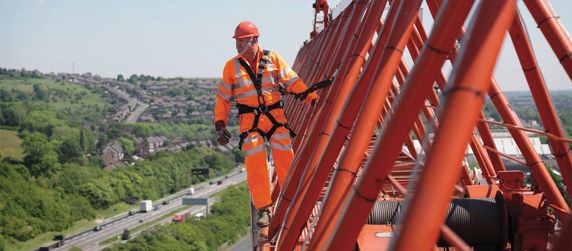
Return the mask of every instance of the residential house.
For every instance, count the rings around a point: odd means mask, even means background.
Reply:
[[[102,152],[101,157],[104,163],[104,168],[107,169],[113,168],[119,164],[120,164],[124,156],[124,153],[122,148],[121,145],[116,142],[111,142],[105,146]]]

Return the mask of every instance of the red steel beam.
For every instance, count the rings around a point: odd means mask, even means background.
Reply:
[[[570,211],[569,207],[557,187],[554,181],[551,177],[548,171],[526,135],[523,131],[515,129],[509,128],[509,132],[515,141],[521,152],[530,170],[532,175],[539,186],[545,194],[548,201],[553,204],[568,211]],[[490,81],[490,86],[488,93],[499,114],[505,123],[520,126],[520,121],[510,107],[505,96],[500,90],[495,80],[491,76]]]
[[[414,223],[404,225],[392,246],[396,250],[427,250],[431,248],[437,239],[440,227],[444,222],[446,210],[451,197],[451,191],[457,181],[460,170],[458,166],[464,155],[464,150],[471,136],[484,101],[484,97],[490,83],[490,78],[505,34],[513,18],[516,5],[516,0],[499,1],[491,0],[483,0],[476,11],[458,59],[455,65],[450,82],[450,88],[447,89],[443,112],[439,117],[440,124],[436,132],[434,142],[427,156],[425,168],[422,172],[416,191],[410,202],[403,222]]]
[[[549,5],[547,1],[543,0],[524,0],[525,4],[556,55],[568,76],[572,81],[572,39],[570,38],[560,22],[558,21],[558,17]]]
[[[352,42],[346,43],[351,45],[345,53],[341,54],[345,59],[341,71],[349,73],[342,75],[333,83],[342,89],[330,90],[326,98],[326,102],[316,116],[316,118],[324,117],[324,119],[315,119],[310,127],[308,138],[304,141],[308,142],[301,148],[303,152],[297,157],[292,167],[297,176],[292,176],[291,183],[297,185],[290,187],[284,191],[281,201],[275,215],[275,219],[272,223],[277,231],[277,224],[281,223],[284,216],[289,205],[288,198],[293,198],[301,178],[300,174],[310,173],[306,170],[314,151],[315,143],[321,134],[315,132],[318,128],[323,127],[325,118],[335,112],[331,110],[336,108],[334,99],[337,103],[336,94],[348,92],[348,87],[351,88],[351,81],[356,79],[360,68],[363,63],[361,59],[365,58],[365,54],[369,48],[367,40],[371,40],[374,32],[375,25],[370,23],[362,23],[359,29],[354,29],[358,26],[359,18],[362,14],[365,2],[360,1],[356,3],[355,13],[353,17],[352,25],[348,27],[348,39],[352,38]],[[351,36],[356,30],[363,33],[354,33],[363,36]],[[371,17],[368,21],[373,21],[375,17]],[[379,19],[380,14],[376,17]]]
[[[509,33],[512,40],[532,95],[534,102],[538,108],[538,112],[544,126],[546,132],[549,132],[559,138],[564,138],[565,136],[561,126],[552,101],[550,97],[543,78],[539,68],[526,31],[520,17],[518,11]],[[549,143],[562,174],[563,179],[567,187],[572,188],[572,159],[568,145],[561,141],[554,140],[554,138],[549,137]],[[572,197],[572,189],[568,189],[568,194]]]
[[[286,244],[288,250],[294,246],[303,228],[297,226],[291,227],[292,224],[304,225],[301,218],[295,216],[298,211],[300,201],[294,195],[294,204],[281,203],[277,211],[278,212],[282,212],[286,206],[290,206],[287,212],[295,212],[285,214],[286,217],[281,230],[278,243],[282,246]],[[356,31],[355,27],[357,27],[365,9],[366,1],[358,1],[353,3],[352,7],[353,7],[350,19],[346,24],[342,33],[343,35],[344,44],[355,43],[357,39],[352,39],[352,32]],[[303,187],[308,185],[308,176],[312,173],[314,165],[309,164],[303,171],[301,181],[293,180],[290,181],[298,182]],[[334,58],[338,57],[343,58],[348,50],[338,47],[338,51],[334,53]],[[339,59],[333,59],[328,62],[329,64],[328,68],[333,71],[338,64],[335,63],[331,64],[332,61],[342,61]],[[309,207],[308,217],[313,207],[313,205]],[[326,104],[322,109],[328,109],[329,105]],[[279,216],[274,219],[280,219],[281,213]],[[304,161],[302,166],[307,166]],[[288,233],[291,228],[293,233]],[[332,91],[330,91],[331,94],[336,94]],[[325,114],[322,110],[320,114]],[[305,151],[309,151],[307,147]]]
[[[341,167],[345,169],[347,168],[345,164],[349,160],[353,166],[349,169],[349,173],[355,173],[355,166],[361,164],[361,160],[365,151],[368,147],[371,136],[375,128],[378,117],[382,110],[386,96],[391,86],[393,78],[401,61],[402,52],[409,40],[413,29],[414,22],[417,16],[421,1],[401,1],[397,4],[395,3],[391,6],[390,13],[397,13],[391,20],[394,24],[384,26],[382,33],[389,32],[389,36],[387,40],[387,44],[382,44],[383,50],[381,57],[382,64],[380,69],[375,71],[376,75],[372,85],[368,90],[363,107],[358,115],[355,128],[355,132],[350,139],[347,148],[352,151],[345,151],[340,160]],[[337,243],[331,246],[325,246],[318,243],[316,248],[329,250],[333,248],[344,250],[350,249],[354,244],[361,225],[351,226],[346,230],[344,226],[344,232],[351,229],[350,233],[354,234],[353,230],[355,230],[355,236],[345,236],[342,238],[337,238],[327,233],[327,229],[323,236],[334,238],[336,240],[346,239],[341,243]],[[340,200],[340,197],[333,198],[328,196],[328,200],[336,199]],[[334,156],[326,156],[323,160],[333,157]],[[342,193],[347,189],[342,189]]]

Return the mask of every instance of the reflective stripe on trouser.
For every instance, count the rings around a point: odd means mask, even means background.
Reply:
[[[252,132],[244,141],[243,146],[243,150],[245,154],[245,163],[247,171],[247,180],[253,203],[256,208],[260,208],[268,206],[272,204],[270,192],[270,184],[266,158],[266,154],[264,144],[264,138],[256,132]]]
[[[278,177],[279,185],[283,186],[289,170],[291,164],[293,160],[292,139],[289,130],[283,127],[279,127],[270,139],[270,146],[272,153],[273,158],[276,172]]]
[[[273,203],[271,198],[270,183],[266,153],[264,144],[265,138],[261,136],[256,132],[252,132],[245,139],[243,143],[243,150],[245,154],[245,162],[247,170],[247,181],[253,202],[255,208],[260,208],[268,206]],[[283,127],[278,127],[270,139],[270,148],[274,161],[275,171],[278,177],[278,182],[282,187],[293,159],[292,140],[289,134],[289,130]],[[259,122],[258,128],[267,133],[272,127],[272,123],[263,115]],[[240,120],[241,128],[245,129],[252,126],[252,119],[249,114],[243,114]],[[283,124],[286,120],[280,108],[280,111],[272,112],[274,117]]]

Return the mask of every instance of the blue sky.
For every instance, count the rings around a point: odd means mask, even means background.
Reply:
[[[112,78],[119,73],[128,76],[134,73],[168,77],[220,77],[224,62],[235,54],[234,41],[231,37],[238,22],[249,18],[258,25],[262,34],[260,41],[264,48],[279,52],[288,62],[292,62],[303,41],[307,39],[312,28],[313,12],[311,0],[280,1],[276,0],[225,0],[213,1],[179,0],[160,1],[152,0],[0,0],[0,67],[35,69],[45,72],[71,72],[74,63],[76,73],[89,72]],[[528,13],[522,9],[540,62],[550,89],[571,89],[572,85]],[[504,48],[500,63],[496,70],[497,78],[505,90],[525,89],[526,85],[512,48]],[[550,1],[567,30],[572,29],[572,2],[567,0]],[[330,1],[334,7],[339,1]]]

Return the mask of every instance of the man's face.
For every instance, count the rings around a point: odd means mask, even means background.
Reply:
[[[238,53],[243,54],[253,54],[257,49],[257,38],[253,37],[249,37],[251,38],[240,38],[236,39],[236,48]]]

